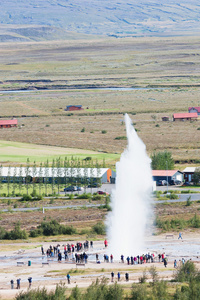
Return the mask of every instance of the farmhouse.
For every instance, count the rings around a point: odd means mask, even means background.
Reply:
[[[69,105],[68,107],[67,105],[65,111],[72,111],[79,110],[83,110],[82,105]]]
[[[178,121],[193,120],[197,120],[198,116],[198,114],[196,113],[177,113],[173,114],[173,121],[180,120]]]
[[[1,182],[13,182],[14,180],[17,182],[22,181],[20,182],[25,182],[28,177],[29,182],[40,182],[38,181],[52,183],[53,179],[56,184],[59,180],[59,184],[63,184],[67,182],[71,183],[72,181],[82,183],[89,182],[93,179],[93,182],[110,183],[114,180],[116,176],[115,172],[108,168],[59,168],[55,168],[35,167],[37,168],[32,167],[26,168],[28,167],[0,167],[0,177]]]
[[[196,114],[200,115],[200,107],[189,107],[188,110],[189,113],[198,113]]]
[[[17,119],[12,119],[10,120],[0,120],[0,128],[6,128],[17,127],[18,122]]]
[[[184,178],[186,182],[193,182],[194,173],[196,169],[196,167],[187,167],[183,170],[184,176]]]
[[[177,180],[182,182],[183,180],[183,173],[181,171],[177,170],[152,170],[152,173],[153,181],[156,181],[158,184],[158,181],[163,180],[165,180],[169,182],[169,183],[173,180]]]

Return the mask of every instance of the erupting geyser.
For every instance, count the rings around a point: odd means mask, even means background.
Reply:
[[[126,128],[128,144],[120,159],[116,166],[116,184],[111,196],[111,201],[112,211],[108,217],[108,225],[109,253],[114,255],[114,259],[120,259],[121,254],[127,256],[143,254],[144,246],[145,232],[147,228],[150,215],[150,206],[152,189],[153,185],[151,167],[150,165],[151,161],[146,152],[146,148],[144,144],[137,134],[133,127],[132,122],[128,115],[126,113],[125,118]]]

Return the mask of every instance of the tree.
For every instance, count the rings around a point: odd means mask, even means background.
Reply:
[[[10,193],[10,189],[11,177],[11,168],[9,165],[8,169],[7,180],[7,185],[8,197]]]
[[[95,171],[93,163],[93,161],[92,159],[90,166],[90,178],[91,192],[92,194],[92,187],[94,186],[95,182]]]
[[[78,159],[77,164],[77,177],[76,175],[77,181],[77,182],[78,187],[81,183],[81,170],[80,166],[81,168],[80,159]],[[78,192],[79,194],[79,191]]]
[[[13,195],[15,195],[15,191],[17,186],[17,169],[18,168],[14,167],[13,176],[13,193],[12,191]]]
[[[45,169],[44,173],[45,171],[45,193],[47,196],[47,186],[49,178],[49,164],[48,159],[44,165]]]
[[[88,172],[88,168],[87,163],[85,160],[84,171],[83,169],[84,177],[84,188],[86,193],[86,188],[88,184],[88,175],[89,177]]]
[[[98,162],[98,160],[96,160],[96,179],[97,187],[99,185],[100,187],[101,183],[101,170],[100,166]]]
[[[198,168],[195,168],[195,170],[193,178],[194,185],[198,185],[200,181],[200,167],[196,167]]]
[[[52,165],[52,196],[54,194],[54,190],[55,178],[55,161],[53,158]]]
[[[68,162],[67,157],[65,157],[64,164],[64,177],[65,191],[65,195],[66,195],[67,181],[68,183],[69,173],[69,160]]]
[[[35,160],[32,168],[32,174],[33,178],[32,182],[33,186],[33,194],[35,192],[36,188],[36,184],[37,170],[36,163]]]
[[[151,156],[151,161],[152,159],[151,166],[154,171],[155,170],[164,170],[168,169],[170,170],[174,169],[174,160],[173,160],[171,152],[165,151],[163,152],[157,152],[159,153],[154,152]]]
[[[0,191],[2,189],[2,185],[3,175],[3,168],[1,164],[0,169]]]
[[[23,178],[23,174],[22,165],[20,165],[19,174],[19,179],[18,183],[19,189],[20,195],[22,191]]]
[[[57,177],[56,179],[58,191],[58,195],[60,192],[60,186],[62,174],[62,170],[61,167],[62,163],[60,157],[56,160],[56,177]]]
[[[25,169],[26,177],[26,181],[25,179],[26,184],[27,194],[28,196],[28,192],[30,185],[29,185],[31,180],[30,173],[30,162],[29,158],[27,158],[26,171]]]
[[[41,196],[41,191],[43,184],[43,172],[42,163],[40,163],[39,174],[39,193]]]

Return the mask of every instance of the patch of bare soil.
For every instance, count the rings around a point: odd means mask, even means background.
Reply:
[[[77,228],[82,228],[85,226],[93,226],[96,222],[100,221],[104,218],[105,214],[105,210],[101,210],[97,208],[88,208],[86,209],[67,209],[45,210],[45,213],[43,214],[42,210],[38,211],[14,212],[8,213],[4,213],[1,215],[0,226],[3,226],[7,230],[13,229],[14,225],[18,222],[20,222],[22,228],[28,230],[33,229],[44,221],[56,220],[61,223],[68,225],[72,225]]]

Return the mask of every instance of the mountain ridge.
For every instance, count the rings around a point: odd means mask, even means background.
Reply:
[[[0,4],[0,24],[31,25],[35,25],[55,27],[65,30],[82,34],[99,35],[105,35],[118,37],[131,36],[154,36],[187,35],[194,35],[199,33],[200,29],[200,5],[197,0],[191,0],[189,3],[185,0],[169,0],[164,3],[160,3],[160,0],[142,0],[138,1],[112,0],[109,1],[105,0],[48,0],[50,1],[40,0],[25,0],[18,1],[12,0],[2,0]]]

